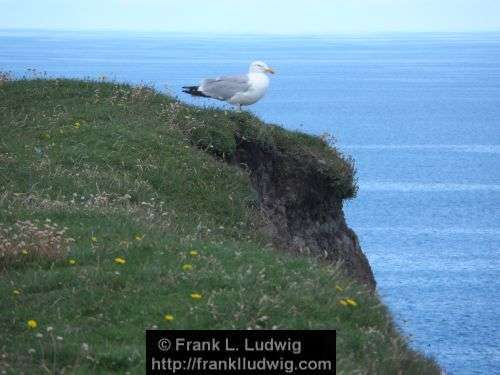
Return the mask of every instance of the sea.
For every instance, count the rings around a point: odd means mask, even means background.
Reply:
[[[335,146],[355,159],[359,186],[359,196],[345,203],[346,221],[356,232],[373,269],[378,285],[378,292],[391,311],[397,324],[414,348],[436,359],[448,374],[500,374],[500,33],[405,33],[333,35],[238,35],[19,30],[0,30],[0,71],[8,71],[17,77],[34,75],[52,77],[99,78],[153,86],[186,102],[201,106],[230,107],[222,102],[190,97],[181,92],[181,86],[197,84],[202,78],[246,72],[251,61],[261,59],[277,71],[265,98],[247,109],[269,122],[290,129],[320,135],[327,133],[336,137]]]

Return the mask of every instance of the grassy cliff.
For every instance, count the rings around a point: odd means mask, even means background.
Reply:
[[[162,329],[311,329],[332,328],[338,330],[338,373],[419,374],[440,373],[435,363],[410,350],[377,297],[344,275],[337,265],[272,249],[257,195],[246,169],[231,162],[237,149],[235,139],[250,139],[265,148],[276,148],[290,160],[290,167],[315,168],[327,178],[339,200],[355,196],[356,189],[352,164],[321,139],[263,124],[250,114],[189,107],[147,88],[103,82],[60,80],[2,80],[0,87],[0,370],[10,373],[74,372],[83,373],[142,373],[144,368],[144,329],[155,327]]]

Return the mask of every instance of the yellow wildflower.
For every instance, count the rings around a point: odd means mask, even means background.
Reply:
[[[18,295],[22,294],[20,293],[22,292],[18,289],[14,289],[13,292],[13,294]]]
[[[28,255],[28,251],[25,249],[24,249],[20,252],[24,255]]]
[[[344,306],[347,306],[349,304],[344,300],[343,299],[339,301],[340,304]]]
[[[346,298],[346,302],[350,305],[354,307],[356,307],[358,305],[356,301],[352,299],[348,298],[347,300]]]
[[[164,320],[168,321],[172,321],[174,320],[174,316],[170,314],[166,314],[164,317]]]
[[[27,321],[28,328],[32,329],[36,329],[38,325],[36,320],[35,320],[32,319]]]
[[[193,300],[200,300],[202,297],[203,296],[199,293],[193,292],[195,293],[191,293],[191,295],[190,295]]]
[[[199,254],[196,250],[192,250],[189,252],[189,256],[190,255],[194,257],[199,255]]]
[[[70,265],[75,265],[76,264],[76,260],[72,259],[69,259],[68,262]]]
[[[92,242],[96,243],[98,241],[97,237],[93,236],[92,235],[91,240]]]
[[[143,233],[142,237],[140,234],[136,234],[134,237],[135,240],[140,241],[144,238],[145,235]]]
[[[81,125],[77,120],[74,124],[74,127],[77,129],[79,129]]]
[[[126,263],[126,260],[122,257],[118,257],[114,259],[114,262],[117,264],[122,265]]]
[[[190,264],[186,264],[182,265],[182,270],[185,271],[189,271],[193,269],[193,266]]]

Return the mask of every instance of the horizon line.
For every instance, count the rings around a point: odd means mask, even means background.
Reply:
[[[22,32],[36,31],[55,32],[68,32],[107,33],[152,33],[167,34],[190,35],[197,35],[201,34],[208,35],[241,36],[318,36],[353,35],[376,35],[399,34],[472,34],[495,33],[500,33],[500,29],[468,30],[379,30],[339,31],[317,32],[308,31],[306,32],[267,32],[243,31],[239,32],[221,31],[188,31],[176,30],[154,29],[124,29],[102,28],[83,28],[79,29],[63,28],[54,28],[32,27],[28,28],[8,27],[0,27],[0,32],[13,32],[17,31]]]

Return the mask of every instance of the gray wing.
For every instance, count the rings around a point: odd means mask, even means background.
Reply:
[[[240,92],[244,92],[248,90],[250,86],[249,81],[247,75],[240,75],[238,76],[225,76],[219,77],[215,79],[207,79],[203,80],[198,90],[209,96],[216,99],[223,100],[227,100],[234,96],[235,94]]]

